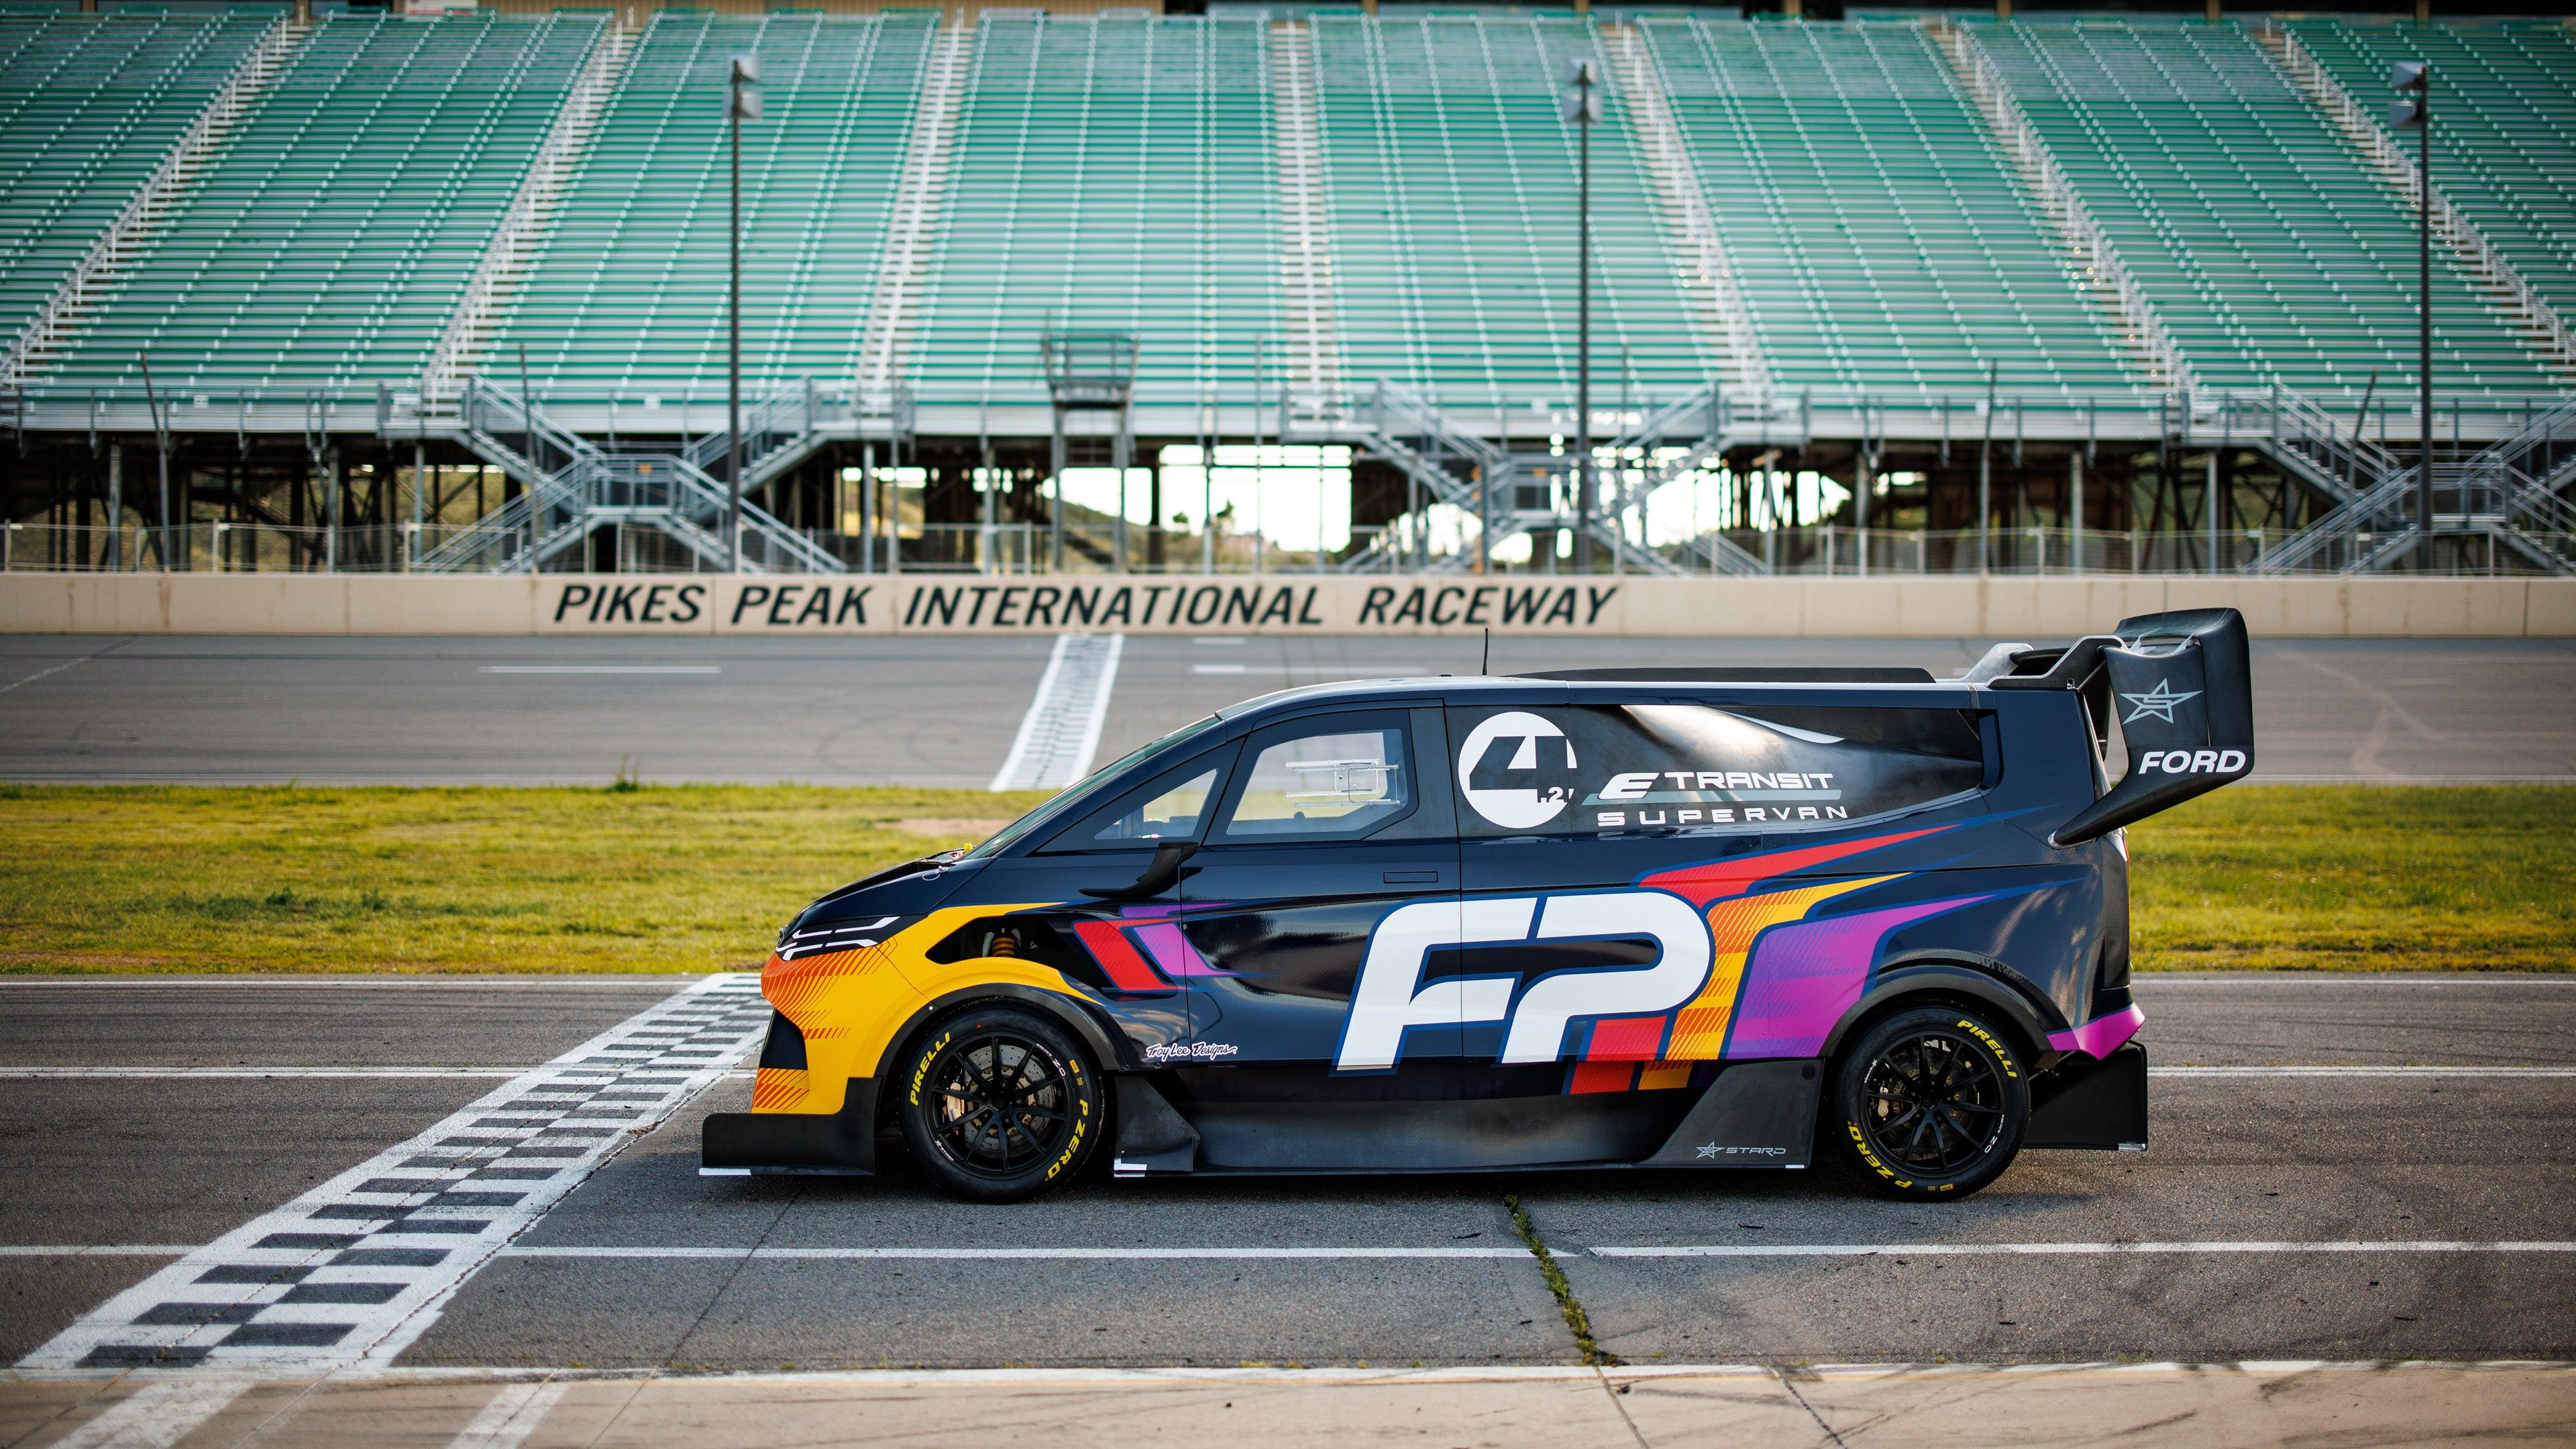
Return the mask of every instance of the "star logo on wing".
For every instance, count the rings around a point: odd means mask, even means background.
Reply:
[[[2178,705],[2200,695],[2201,691],[2171,692],[2169,681],[2159,680],[2151,691],[2140,693],[2122,693],[2119,697],[2132,703],[2136,707],[2123,718],[2123,723],[2130,723],[2151,715],[2168,724],[2176,723],[2172,710]]]

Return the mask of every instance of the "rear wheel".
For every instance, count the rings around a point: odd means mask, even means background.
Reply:
[[[1027,1008],[996,1006],[963,1010],[932,1027],[899,1064],[906,1090],[897,1114],[906,1141],[926,1172],[953,1196],[988,1202],[1021,1201],[1080,1171],[1101,1134],[1104,1111],[1100,1079],[1079,1043],[1054,1022]]]
[[[1869,1028],[1843,1056],[1836,1073],[1832,1135],[1846,1160],[1888,1195],[1915,1200],[1965,1197],[1999,1177],[2019,1150],[2029,1117],[2030,1099],[2022,1068],[1998,1024],[1971,1010],[1935,1007],[1903,1010]]]

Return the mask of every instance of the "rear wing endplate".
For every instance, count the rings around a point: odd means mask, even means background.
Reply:
[[[2085,637],[2043,673],[1986,680],[1986,688],[2082,690],[2098,671],[2107,673],[2109,699],[2128,754],[2128,772],[2115,787],[2054,830],[2050,842],[2065,847],[2091,840],[2250,774],[2254,761],[2248,642],[2242,615],[2232,607],[2161,613],[2122,620],[2111,635]]]

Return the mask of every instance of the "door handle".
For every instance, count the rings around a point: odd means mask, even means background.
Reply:
[[[1386,884],[1437,883],[1441,874],[1435,870],[1408,870],[1406,871],[1385,871],[1382,878]]]

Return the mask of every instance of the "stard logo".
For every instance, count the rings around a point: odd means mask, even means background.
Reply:
[[[2172,692],[2169,681],[2159,680],[2151,691],[2140,693],[2122,693],[2119,697],[2132,703],[2136,708],[2122,719],[2125,725],[2150,715],[2167,724],[2176,723],[2173,713],[2175,707],[2199,695],[2202,691]]]

